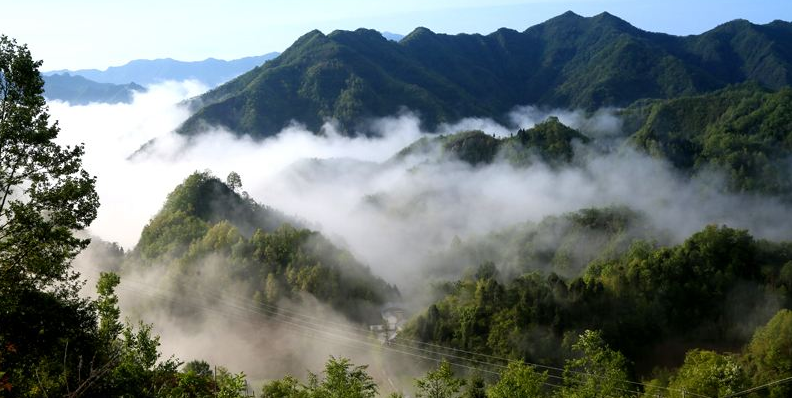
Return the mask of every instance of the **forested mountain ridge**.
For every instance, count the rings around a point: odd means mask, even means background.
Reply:
[[[491,136],[480,130],[463,131],[452,134],[432,137],[423,137],[398,152],[391,160],[397,160],[412,156],[424,155],[431,161],[449,160],[459,160],[474,166],[481,164],[488,164],[498,160],[503,160],[517,167],[543,162],[552,166],[568,165],[574,158],[574,145],[590,143],[591,139],[580,132],[561,123],[557,117],[552,116],[528,129],[521,129],[509,137],[498,138]]]
[[[708,226],[679,245],[667,247],[636,239],[625,252],[594,259],[578,277],[562,278],[555,273],[528,272],[516,278],[502,278],[497,271],[504,263],[485,263],[462,280],[440,286],[445,295],[412,321],[406,331],[406,335],[424,341],[474,352],[544,364],[561,363],[570,354],[563,351],[564,340],[586,329],[599,329],[609,344],[636,364],[636,372],[645,375],[657,367],[678,367],[686,351],[699,347],[708,347],[733,352],[746,343],[756,327],[768,321],[778,308],[788,308],[792,299],[792,245],[788,242],[776,243],[753,239],[747,232],[724,227]],[[578,217],[590,218],[592,214],[581,213]],[[532,261],[531,255],[517,261]]]
[[[301,300],[300,294],[307,293],[357,322],[379,320],[379,308],[386,302],[398,299],[399,294],[396,289],[371,273],[370,269],[357,261],[348,251],[338,248],[317,232],[302,228],[300,223],[254,201],[233,187],[206,173],[194,173],[170,193],[162,209],[142,231],[140,241],[125,261],[125,267],[163,267],[180,286],[191,280],[195,284],[217,287],[233,283],[250,300],[273,306],[283,299]],[[203,270],[219,264],[220,268],[217,279],[201,275]]]
[[[187,134],[197,133],[208,124],[224,126],[240,134],[263,137],[276,133],[291,121],[303,122],[309,129],[317,130],[327,117],[337,119],[344,129],[354,129],[368,118],[395,114],[403,107],[417,111],[427,127],[472,116],[489,117],[500,121],[513,106],[524,104],[593,110],[605,106],[626,106],[641,98],[667,98],[707,92],[733,84],[751,80],[771,89],[779,89],[792,83],[792,28],[788,22],[777,21],[764,25],[755,25],[743,20],[732,21],[700,35],[680,37],[643,31],[608,13],[586,18],[569,12],[520,32],[503,28],[488,35],[439,35],[425,28],[418,28],[398,42],[390,41],[374,30],[335,31],[327,35],[315,30],[300,38],[279,57],[200,97],[194,103],[202,106],[178,131]]]
[[[730,87],[708,94],[663,100],[640,101],[622,111],[625,133],[630,135],[631,143],[650,154],[667,160],[679,169],[691,172],[714,168],[725,172],[731,189],[738,191],[755,191],[774,194],[782,194],[792,192],[792,181],[788,172],[788,160],[792,147],[792,89],[786,87],[774,92],[762,88],[755,84],[743,84]]]
[[[593,132],[573,129],[552,116],[530,128],[520,130],[508,137],[495,138],[482,131],[465,131],[452,134],[421,138],[397,153],[394,160],[417,155],[433,161],[456,159],[475,165],[503,161],[517,167],[542,162],[551,166],[576,165],[576,150],[613,151],[626,146],[668,162],[685,175],[694,175],[701,172],[716,171],[725,177],[726,189],[733,192],[748,192],[787,196],[792,192],[792,180],[788,171],[788,161],[792,148],[792,90],[788,87],[773,92],[752,82],[728,87],[711,93],[663,100],[640,100],[616,113],[622,122],[621,131],[605,139],[603,146]]]

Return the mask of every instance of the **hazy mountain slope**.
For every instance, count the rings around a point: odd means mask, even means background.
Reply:
[[[73,105],[83,105],[94,102],[105,103],[130,103],[133,98],[133,91],[144,92],[145,88],[135,83],[123,84],[99,83],[85,78],[81,76],[73,76],[65,74],[58,74],[43,76],[44,81],[45,97],[50,100],[57,100],[69,102]]]
[[[580,132],[565,125],[555,117],[550,117],[546,120],[528,129],[521,129],[513,136],[501,138],[493,137],[480,130],[464,131],[449,135],[441,135],[430,138],[424,137],[404,148],[394,156],[394,160],[403,159],[409,156],[421,156],[430,161],[450,160],[458,160],[474,165],[491,163],[496,160],[504,160],[515,166],[524,166],[540,161],[552,166],[569,164],[574,157],[574,143],[586,144],[591,140]]]
[[[254,68],[279,55],[276,51],[259,56],[247,57],[228,61],[211,58],[201,61],[187,62],[170,59],[140,60],[133,60],[121,66],[110,67],[105,70],[87,69],[72,71],[57,71],[44,73],[46,75],[65,72],[74,75],[82,76],[91,80],[102,83],[124,84],[134,82],[146,86],[169,80],[181,81],[190,79],[199,81],[209,87],[214,87]]]
[[[380,306],[398,297],[398,291],[376,276],[348,252],[335,246],[319,233],[302,228],[298,222],[252,200],[244,193],[240,194],[218,179],[206,173],[194,173],[170,193],[162,209],[143,230],[139,242],[127,260],[127,267],[164,268],[176,283],[193,288],[201,283],[215,290],[228,288],[258,302],[276,306],[281,299],[302,300],[305,293],[334,308],[353,321],[378,321]]]
[[[204,106],[179,130],[186,134],[198,133],[205,124],[225,126],[241,134],[264,137],[275,133],[292,121],[304,123],[311,129],[318,129],[326,118],[336,118],[344,129],[355,129],[368,117],[392,115],[404,107],[417,111],[428,126],[469,116],[486,116],[500,121],[514,105],[532,104],[556,107],[594,109],[604,106],[625,106],[641,98],[666,98],[706,92],[748,80],[757,80],[766,87],[776,89],[790,84],[792,29],[789,22],[778,21],[765,25],[755,25],[742,21],[733,21],[700,35],[681,37],[643,31],[607,13],[585,18],[569,12],[521,32],[503,28],[489,35],[454,35],[437,34],[425,28],[418,28],[398,42],[387,40],[378,32],[369,30],[335,31],[328,35],[313,31],[300,38],[277,59],[201,96],[197,103]]]
[[[768,242],[755,239],[745,231],[710,225],[678,245],[665,247],[646,241],[636,240],[631,243],[619,232],[625,219],[612,220],[612,211],[588,210],[581,213],[565,216],[595,221],[582,231],[611,228],[608,223],[618,228],[595,236],[603,243],[610,239],[626,251],[608,253],[588,263],[584,275],[565,279],[556,274],[526,273],[514,279],[503,278],[496,269],[508,265],[503,263],[485,263],[461,280],[440,286],[441,298],[413,320],[405,331],[406,337],[474,352],[547,364],[561,364],[568,355],[564,342],[570,335],[586,329],[600,329],[608,343],[634,361],[638,374],[648,374],[654,367],[678,367],[688,349],[700,347],[732,352],[747,342],[756,327],[768,321],[777,310],[770,302],[786,308],[792,299],[789,289],[792,283],[789,272],[792,246],[789,242]],[[523,249],[528,256],[517,257],[520,261],[553,263],[569,254],[543,249],[540,240],[528,239]],[[508,260],[497,254],[494,259]]]
[[[631,139],[635,145],[653,155],[667,159],[678,168],[690,171],[698,171],[715,168],[726,172],[731,188],[738,191],[758,191],[768,193],[792,193],[792,180],[789,174],[789,157],[792,150],[792,89],[785,88],[773,93],[755,85],[747,84],[732,87],[709,94],[665,100],[648,101],[637,103],[623,111],[626,131],[633,132]]]

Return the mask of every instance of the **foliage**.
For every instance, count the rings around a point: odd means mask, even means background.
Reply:
[[[233,172],[230,172],[226,179],[226,185],[232,190],[236,192],[240,189],[241,189],[242,185],[241,178],[238,173],[231,171]]]
[[[514,361],[509,363],[508,367],[501,373],[500,378],[497,383],[490,387],[487,391],[487,397],[492,398],[537,398],[545,396],[544,391],[544,385],[548,377],[547,372],[539,373],[533,367],[518,361]]]
[[[375,277],[368,268],[356,261],[349,252],[339,249],[317,232],[292,226],[288,218],[245,197],[208,173],[194,173],[171,193],[162,209],[143,230],[139,243],[126,261],[126,267],[135,267],[141,264],[163,266],[180,285],[210,286],[214,289],[233,283],[247,288],[244,294],[258,303],[272,307],[282,299],[301,300],[301,295],[307,293],[339,310],[353,320],[361,321],[379,318],[379,306],[397,296],[398,292],[379,278]],[[217,278],[201,277],[201,270],[211,264],[224,264]]]
[[[317,375],[309,373],[309,382],[305,385],[301,384],[298,380],[290,376],[265,384],[262,389],[262,397],[267,398],[372,398],[377,396],[378,388],[376,384],[366,371],[367,366],[354,366],[348,359],[330,357],[325,366],[324,377],[320,379]]]
[[[521,129],[513,136],[502,138],[491,136],[479,130],[464,131],[449,135],[442,135],[430,138],[423,137],[404,148],[394,156],[394,159],[403,159],[409,156],[425,156],[431,161],[444,159],[459,160],[474,166],[482,164],[488,164],[501,159],[516,167],[522,167],[530,165],[537,161],[541,161],[552,166],[569,165],[573,160],[575,143],[587,144],[591,140],[576,130],[562,124],[557,117],[550,116],[547,120],[528,129]]]
[[[669,385],[672,397],[681,397],[690,396],[686,393],[700,394],[708,396],[725,396],[743,390],[745,386],[743,372],[734,356],[724,355],[709,351],[694,349],[687,353],[683,364],[672,378]]]
[[[94,187],[95,179],[82,169],[83,146],[61,147],[55,141],[59,132],[58,124],[50,122],[43,91],[43,82],[38,71],[42,61],[34,61],[27,47],[0,35],[0,221],[0,384],[0,393],[12,396],[40,396],[44,394],[69,394],[80,388],[90,374],[88,361],[97,351],[94,345],[97,329],[93,303],[77,297],[76,292],[80,285],[77,274],[70,268],[70,262],[90,241],[73,236],[73,231],[86,228],[96,216],[98,200]]]
[[[459,397],[460,390],[465,384],[464,380],[455,378],[450,364],[444,360],[438,365],[437,369],[430,371],[422,378],[417,379],[415,381],[417,389],[416,397],[421,398],[454,398]]]
[[[629,380],[627,371],[628,367],[626,358],[620,353],[611,349],[604,341],[600,332],[585,330],[572,347],[574,351],[580,353],[581,357],[568,360],[565,367],[563,396],[573,398],[608,396],[617,397],[628,397],[633,395],[632,387],[625,381]]]
[[[496,263],[503,280],[510,280],[532,271],[552,273],[569,278],[579,277],[590,262],[614,259],[626,252],[635,239],[652,239],[662,243],[671,240],[664,234],[651,227],[645,216],[625,207],[607,207],[603,208],[588,208],[556,216],[548,216],[538,223],[525,223],[516,225],[478,237],[473,237],[454,245],[444,252],[432,258],[431,264],[436,268],[428,271],[440,275],[447,274],[465,264],[475,265],[490,262]]]
[[[636,241],[625,251],[614,257],[592,261],[584,274],[565,280],[554,274],[527,273],[505,282],[489,272],[472,273],[460,281],[444,285],[443,297],[406,325],[404,336],[471,351],[540,363],[558,363],[574,355],[563,348],[568,334],[587,329],[601,330],[600,338],[644,369],[651,369],[661,359],[673,358],[681,364],[685,351],[701,344],[726,348],[744,345],[749,337],[735,331],[741,313],[753,313],[764,323],[760,313],[769,297],[789,304],[791,296],[779,276],[792,255],[790,245],[755,240],[745,231],[709,226],[675,247],[662,247],[643,241]],[[672,342],[675,350],[654,351]]]
[[[43,91],[43,82],[38,71],[41,61],[34,61],[28,49],[5,36],[0,36],[0,219],[4,220],[0,227],[0,294],[7,296],[12,289],[72,288],[75,282],[74,274],[69,271],[69,263],[77,253],[87,245],[88,241],[74,237],[71,231],[84,229],[96,216],[98,201],[94,188],[95,179],[82,169],[81,159],[84,151],[82,146],[62,147],[54,142],[59,132],[58,123],[50,123]]]
[[[520,166],[533,163],[533,158],[537,157],[547,164],[552,165],[562,165],[570,163],[573,159],[574,153],[573,143],[578,142],[584,144],[588,143],[590,139],[576,130],[562,124],[557,117],[551,116],[545,121],[529,129],[520,129],[515,136],[504,141],[503,157],[512,164]]]
[[[374,30],[336,31],[326,35],[316,30],[305,34],[277,58],[201,96],[198,102],[201,107],[180,129],[181,133],[195,134],[208,125],[223,125],[238,133],[261,138],[275,134],[294,119],[317,132],[328,117],[337,120],[344,131],[354,135],[366,118],[396,115],[404,106],[419,113],[428,128],[474,115],[508,123],[505,115],[517,104],[593,110],[605,106],[622,107],[642,98],[669,98],[705,92],[753,79],[768,88],[777,89],[790,84],[790,52],[786,43],[792,42],[789,23],[778,21],[765,25],[756,25],[741,21],[733,21],[700,35],[677,37],[642,31],[607,13],[588,18],[566,13],[521,32],[503,28],[486,36],[437,34],[425,28],[418,28],[398,42],[390,41]]]
[[[788,377],[792,377],[792,312],[788,309],[782,309],[764,326],[756,331],[750,343],[746,348],[743,359],[747,371],[752,375],[751,384],[760,385]],[[792,387],[789,383],[772,386],[768,389],[768,397],[783,397],[792,395]]]
[[[630,139],[635,145],[653,155],[667,159],[678,168],[692,172],[705,171],[712,168],[725,172],[730,189],[740,191],[754,191],[778,194],[792,193],[792,183],[788,171],[788,154],[792,147],[792,89],[784,88],[776,92],[770,92],[752,84],[743,84],[727,88],[710,94],[638,103],[623,112],[628,130],[635,130]]]

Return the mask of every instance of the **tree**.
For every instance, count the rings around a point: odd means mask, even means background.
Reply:
[[[183,368],[185,373],[193,373],[198,376],[205,377],[211,377],[213,373],[210,365],[206,361],[200,360],[193,360],[185,364]]]
[[[262,389],[262,397],[269,398],[374,398],[377,394],[378,388],[372,377],[366,372],[367,366],[355,366],[348,359],[331,357],[325,365],[324,378],[320,379],[318,375],[308,372],[308,385],[302,385],[298,380],[291,376],[287,376],[280,380],[276,380],[264,385]]]
[[[238,191],[242,186],[241,178],[239,174],[233,171],[228,174],[226,181],[226,183],[233,191]]]
[[[83,146],[61,147],[55,141],[59,131],[57,123],[50,123],[46,102],[43,96],[43,81],[38,70],[42,61],[34,61],[27,47],[0,34],[0,320],[0,352],[3,367],[0,371],[0,386],[18,396],[75,395],[85,379],[94,351],[93,341],[97,326],[93,303],[77,297],[78,276],[70,267],[71,260],[88,244],[88,240],[75,237],[72,232],[86,228],[96,216],[98,200],[94,187],[95,181],[82,167]]]
[[[484,379],[478,374],[473,374],[475,375],[471,376],[466,384],[466,387],[462,395],[463,398],[487,398],[486,389],[486,384]]]
[[[282,379],[273,381],[263,386],[261,396],[264,398],[309,398],[309,392],[301,385],[297,379],[291,376],[287,376]]]
[[[377,394],[378,388],[372,377],[366,373],[367,366],[355,366],[348,359],[331,357],[325,367],[325,376],[323,380],[317,384],[317,379],[316,375],[309,375],[313,392],[310,396],[318,398],[374,398]]]
[[[99,297],[96,302],[97,310],[99,317],[99,328],[100,340],[109,345],[118,337],[123,329],[123,325],[120,322],[120,309],[118,306],[118,298],[115,293],[115,289],[120,283],[120,277],[114,273],[101,272],[99,281],[97,283],[97,293]]]
[[[547,372],[541,373],[536,372],[534,368],[521,362],[511,362],[505,370],[501,373],[500,380],[487,391],[488,398],[534,398],[543,396],[543,385],[547,379]]]
[[[792,311],[783,308],[764,327],[758,328],[746,350],[744,361],[747,366],[746,371],[750,373],[753,385],[759,385],[792,376]],[[792,386],[788,383],[771,386],[767,391],[770,397],[785,397],[792,396]]]
[[[604,396],[619,397],[633,396],[637,394],[629,390],[630,386],[627,373],[627,360],[622,354],[609,348],[603,339],[600,331],[585,330],[579,337],[577,342],[572,346],[573,350],[581,354],[580,358],[568,360],[565,367],[564,376],[565,387],[562,391],[562,397],[591,398]]]
[[[731,355],[722,355],[712,351],[695,349],[687,352],[683,365],[671,379],[669,385],[670,389],[669,396],[674,397],[681,397],[690,396],[690,393],[703,395],[720,397],[729,395],[745,388],[743,372],[737,361],[736,357]]]
[[[46,102],[43,96],[43,81],[38,70],[42,61],[34,61],[27,47],[5,36],[0,36],[0,221],[0,292],[6,300],[11,289],[34,288],[60,288],[68,291],[76,285],[76,275],[69,268],[70,261],[88,244],[88,240],[75,237],[72,232],[86,228],[97,215],[98,198],[94,188],[95,180],[82,167],[83,145],[61,147],[54,141],[59,131],[58,123],[50,123]]]
[[[436,369],[427,373],[425,377],[416,380],[416,385],[418,389],[416,396],[420,398],[453,398],[457,397],[461,388],[464,384],[464,380],[461,380],[454,377],[450,364],[444,359]]]

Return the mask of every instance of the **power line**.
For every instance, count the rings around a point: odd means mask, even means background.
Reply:
[[[414,357],[439,363],[445,360],[451,365],[471,370],[479,371],[499,376],[501,373],[478,367],[466,365],[446,359],[447,354],[429,350],[421,349],[419,350],[435,355],[439,355],[442,359],[430,357],[381,345],[377,342],[373,343],[331,333],[325,330],[316,329],[306,325],[279,318],[282,314],[274,314],[275,317],[268,318],[268,320],[294,327],[301,331],[301,335],[312,338],[359,349],[363,346],[370,348],[376,348],[395,353]],[[123,290],[128,290],[138,293],[144,293],[173,301],[186,303],[191,306],[212,312],[218,313],[226,317],[240,316],[240,313],[231,313],[223,311],[185,299],[172,293],[140,283],[136,281],[127,279],[126,282],[138,284],[143,288],[137,288],[128,285],[118,287]],[[235,310],[250,311],[251,309],[231,304],[227,301],[223,303]],[[544,381],[542,384],[552,387],[559,388],[563,386]],[[476,361],[482,364],[504,367],[501,365]],[[458,357],[454,356],[454,358],[470,361],[469,358]],[[321,333],[320,334],[310,333],[304,333],[308,331]],[[261,320],[259,323],[265,324]]]
[[[315,329],[314,326],[325,327],[336,332],[347,333],[355,333],[370,340],[370,330],[301,313],[285,308],[276,306],[263,302],[252,302],[254,309],[248,305],[252,301],[230,294],[214,293],[211,289],[191,290],[204,298],[215,300],[238,311],[266,316],[270,320],[295,328],[305,328],[309,330],[327,334],[336,339],[334,343],[339,343],[339,338],[354,344],[364,344],[370,347],[379,347],[392,352],[438,362],[442,360],[414,353],[396,349],[390,346],[383,346],[378,343],[367,342],[345,336],[340,336],[326,330]],[[125,277],[121,281],[139,285],[150,294],[176,301],[185,302],[191,306],[220,314],[227,317],[228,313],[217,309],[186,300],[170,291],[154,287],[139,281]],[[660,388],[672,391],[683,391],[676,389],[625,380],[616,380],[603,376],[524,361],[518,361],[524,364],[539,368],[563,372],[568,372],[590,377],[647,387]],[[397,343],[391,341],[390,344],[425,353],[503,369],[505,365],[465,357],[444,352]],[[415,343],[420,345],[487,358],[494,359],[508,363],[515,361],[506,358],[429,343],[397,336],[398,340]],[[473,366],[469,366],[449,361],[452,365],[474,370],[478,370],[493,374],[500,373]],[[639,392],[616,387],[612,387],[616,390],[633,394]],[[564,381],[564,377],[548,373],[547,377]],[[187,287],[184,282],[171,281],[182,288]],[[687,392],[688,395],[710,398],[704,395]],[[328,328],[325,324],[333,324],[338,326]],[[544,383],[550,386],[562,387],[551,383]],[[237,303],[230,302],[229,298],[236,299]],[[128,287],[142,293],[141,289]],[[91,266],[94,270],[101,271],[97,268]],[[245,315],[238,312],[237,316]],[[573,380],[582,383],[582,380]],[[179,300],[173,298],[178,296]],[[194,289],[194,285],[189,288]]]
[[[337,342],[342,341],[354,344],[364,345],[371,348],[379,348],[394,352],[412,356],[437,362],[441,362],[441,360],[420,355],[396,349],[376,343],[363,341],[350,337],[338,335],[328,331],[314,328],[309,325],[298,323],[292,319],[277,318],[278,314],[273,314],[275,317],[268,318],[268,320],[280,323],[306,331],[321,333],[325,335],[325,341],[328,335],[332,341]],[[183,302],[195,307],[227,316],[233,314],[203,305],[198,304],[190,300],[175,298],[173,294],[151,291],[145,292],[145,289],[138,289],[129,287],[124,289],[133,290],[137,292],[153,294],[169,300]],[[497,375],[499,373],[485,369],[473,367],[448,361],[453,365],[474,370],[478,370]],[[245,308],[226,303],[227,306],[237,310],[250,310]],[[432,351],[424,350],[422,351],[443,356],[444,354]],[[314,337],[317,335],[309,334],[303,334],[308,337]],[[236,313],[237,317],[243,314]],[[457,357],[461,359],[466,360],[465,358]],[[265,322],[258,322],[263,324]]]
[[[792,377],[787,377],[787,378],[774,381],[755,387],[745,390],[727,395],[722,398],[729,398],[736,397],[744,395],[775,385],[786,383],[792,381]]]
[[[400,340],[450,351],[499,360],[507,363],[514,362],[515,360],[506,358],[459,349],[402,337],[396,337],[396,340]],[[433,351],[398,343],[391,342],[388,344],[410,348],[426,352],[432,352],[436,354],[480,364],[484,364],[505,369],[507,366],[486,361],[482,361],[441,352]],[[574,370],[567,370],[562,368],[528,362],[523,360],[516,360],[521,363],[535,367],[564,372],[568,372],[606,380],[614,380],[606,377]],[[661,386],[654,386],[644,383],[635,382],[627,380],[616,380],[619,382],[646,387],[651,387],[660,388],[672,391],[683,391],[675,389]],[[342,325],[347,329],[369,333],[368,329],[359,328],[346,324],[335,322],[330,323]],[[300,317],[317,320],[324,322],[325,320],[317,317],[301,314],[295,311],[288,310],[286,311],[295,314]],[[256,305],[271,308],[279,312],[283,308],[262,302],[253,304]],[[548,373],[547,377],[564,380],[563,377]],[[633,393],[636,391],[613,387],[616,389],[625,392]],[[704,395],[689,393],[692,395],[706,398],[710,398]],[[239,298],[241,300],[247,301],[247,299]],[[224,295],[221,297],[226,297],[229,295]]]
[[[232,303],[223,295],[213,294],[216,300],[238,311],[253,312],[262,315],[268,315],[269,320],[290,326],[327,334],[334,338],[350,341],[354,344],[363,344],[369,347],[380,347],[388,351],[430,360],[437,362],[442,360],[400,350],[387,346],[382,346],[378,343],[370,343],[334,334],[325,330],[316,329],[311,326],[318,326],[310,321],[295,320],[284,314],[263,308],[264,313],[248,307]],[[172,291],[156,288],[137,281],[124,278],[125,282],[140,285],[151,294],[175,301],[181,301],[198,308],[228,316],[228,313],[190,301],[186,301],[183,297],[175,295]],[[507,368],[503,365],[459,356],[418,347],[414,347],[402,344],[397,345],[422,352],[444,357],[448,357],[482,365],[486,365],[499,368]],[[473,370],[477,370],[496,375],[500,373],[473,366],[469,366],[449,361],[452,365]],[[468,352],[475,355],[488,356],[483,354],[430,344],[430,345],[457,351]],[[614,389],[632,394],[638,393],[637,391],[614,387]],[[213,293],[209,290],[204,292],[196,291],[198,295],[208,298],[207,293]],[[564,381],[563,377],[552,374],[547,374],[548,377]],[[287,311],[313,320],[318,318],[300,314],[294,311]],[[576,372],[587,376],[608,379],[604,377],[580,372]],[[363,331],[367,334],[366,338],[370,338],[368,330],[350,327],[352,329]],[[172,281],[181,287],[185,287],[184,282]],[[551,383],[543,383],[549,386],[561,387]],[[553,369],[564,370],[559,368],[547,367]],[[142,292],[141,288],[135,291]],[[580,380],[573,380],[582,383]],[[312,335],[307,337],[316,337]],[[505,359],[501,360],[510,361]]]

